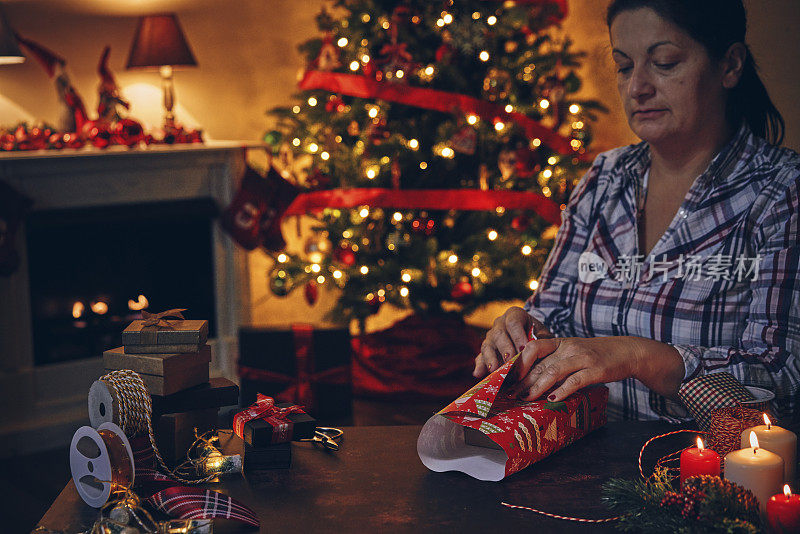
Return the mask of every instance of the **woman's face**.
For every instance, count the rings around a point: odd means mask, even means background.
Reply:
[[[621,12],[611,24],[612,55],[617,67],[618,89],[630,127],[637,136],[651,144],[666,143],[693,143],[709,132],[709,128],[724,128],[726,90],[723,84],[723,68],[710,58],[704,47],[676,26],[648,8]]]

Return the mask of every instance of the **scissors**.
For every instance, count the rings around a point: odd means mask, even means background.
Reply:
[[[311,442],[316,445],[319,444],[325,448],[332,451],[338,451],[340,447],[338,442],[336,440],[340,438],[344,433],[341,429],[329,427],[317,427],[313,438],[302,439],[299,441]]]

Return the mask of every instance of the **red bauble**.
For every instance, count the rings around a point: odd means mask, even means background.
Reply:
[[[347,266],[351,266],[355,264],[356,260],[356,256],[350,247],[339,247],[334,251],[333,255],[335,260],[340,263]]]
[[[433,219],[425,218],[421,218],[412,220],[412,228],[415,233],[420,233],[428,236],[432,235],[435,229],[435,222]]]
[[[451,291],[451,296],[455,301],[462,302],[468,300],[472,296],[474,289],[470,282],[466,281],[461,281],[455,285]]]
[[[525,230],[529,227],[530,223],[530,218],[524,215],[520,215],[513,218],[511,222],[511,227],[515,230],[520,232]]]
[[[308,304],[313,306],[316,302],[318,298],[318,286],[316,281],[311,280],[304,286],[304,295],[306,300]]]
[[[128,118],[118,120],[114,125],[114,143],[132,147],[137,145],[144,140],[144,131],[142,125],[136,121]]]

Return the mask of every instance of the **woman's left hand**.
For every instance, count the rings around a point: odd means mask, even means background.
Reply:
[[[529,342],[525,347],[518,362],[519,382],[512,391],[525,400],[537,399],[558,384],[558,387],[547,396],[549,401],[560,401],[581,388],[594,384],[612,382],[632,377],[637,378],[659,394],[674,396],[683,377],[684,365],[679,353],[669,345],[651,340],[629,336],[612,336],[614,337],[540,339]]]

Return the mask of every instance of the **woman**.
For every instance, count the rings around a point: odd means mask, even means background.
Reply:
[[[775,391],[777,414],[785,424],[797,420],[800,341],[800,155],[780,147],[784,124],[760,80],[745,41],[746,15],[741,0],[614,0],[609,7],[607,17],[620,94],[629,125],[643,143],[601,153],[570,197],[554,247],[543,269],[539,287],[522,308],[512,307],[494,322],[476,359],[474,376],[481,377],[521,350],[519,396],[529,400],[546,394],[554,402],[592,383],[608,383],[610,418],[685,418],[686,412],[676,401],[680,383],[705,373],[727,371],[744,383]],[[527,343],[526,332],[532,330],[539,339]]]

